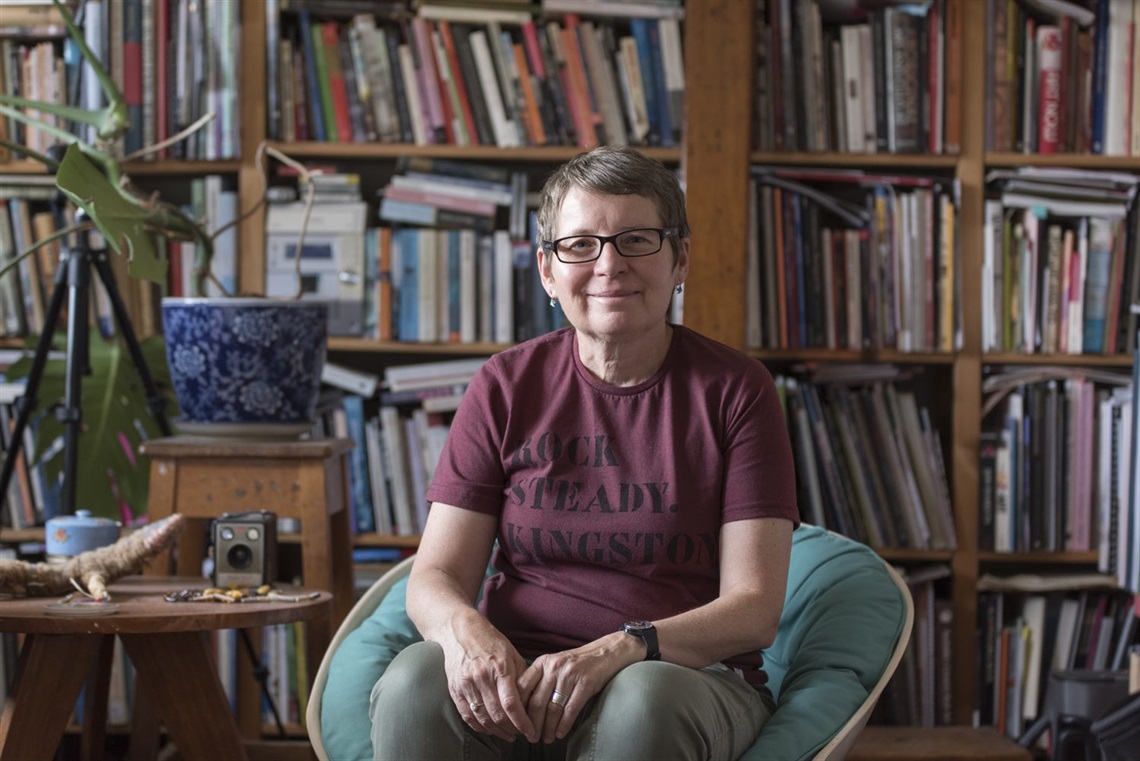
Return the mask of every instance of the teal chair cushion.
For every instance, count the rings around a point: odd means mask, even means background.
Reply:
[[[906,629],[909,601],[883,562],[868,547],[813,526],[803,525],[794,532],[786,600],[777,637],[765,654],[766,669],[778,707],[744,760],[811,758],[833,738],[864,705],[888,669],[898,641]],[[369,700],[371,689],[397,652],[421,638],[405,614],[406,577],[395,583],[373,612],[348,633],[332,653],[320,706],[320,736],[331,761],[355,761],[371,758]]]

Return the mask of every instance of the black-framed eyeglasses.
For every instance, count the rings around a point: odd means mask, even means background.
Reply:
[[[541,244],[544,251],[551,252],[562,262],[569,264],[589,263],[599,258],[605,243],[612,243],[619,254],[628,259],[656,254],[662,249],[665,239],[678,236],[678,228],[635,228],[607,236],[582,234],[560,238],[553,241],[543,240]]]

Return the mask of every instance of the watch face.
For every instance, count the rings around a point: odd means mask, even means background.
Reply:
[[[633,634],[636,634],[653,628],[652,622],[647,621],[632,621],[624,623],[623,630]]]

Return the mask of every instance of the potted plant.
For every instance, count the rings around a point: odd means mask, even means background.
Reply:
[[[112,254],[128,257],[128,274],[164,285],[168,263],[159,255],[154,236],[197,244],[189,298],[163,298],[162,309],[167,367],[160,368],[159,378],[169,375],[182,415],[175,423],[183,432],[225,435],[296,435],[312,426],[327,347],[327,305],[315,302],[241,295],[206,298],[206,284],[213,279],[210,268],[218,230],[210,231],[174,204],[135,189],[123,169],[124,157],[116,153],[116,140],[128,127],[126,102],[121,91],[85,43],[83,34],[61,0],[53,0],[82,58],[97,76],[108,105],[95,111],[57,103],[43,103],[0,93],[0,114],[40,129],[65,146],[59,159],[8,142],[8,147],[38,160],[54,173],[57,188],[81,213],[79,221],[20,253],[0,271],[0,275],[38,248],[75,233],[98,230]],[[94,132],[91,140],[40,119],[33,112],[51,114]],[[182,133],[127,158],[153,152],[187,137],[210,120],[208,115]],[[307,179],[305,168],[264,144],[257,150],[260,167],[269,155],[294,167]],[[88,396],[83,400],[85,425],[105,414],[91,407],[106,401]],[[99,441],[87,448],[93,453],[107,449],[102,430]]]

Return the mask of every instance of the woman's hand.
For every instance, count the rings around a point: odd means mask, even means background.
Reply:
[[[527,668],[526,662],[510,642],[481,615],[471,610],[455,628],[455,636],[450,643],[442,643],[445,656],[445,668],[450,695],[465,723],[473,729],[512,742],[522,733],[531,742],[538,742],[539,731],[528,716],[524,700],[518,688],[518,681]]]
[[[616,673],[626,666],[643,659],[645,647],[636,639],[622,632],[616,632],[575,649],[539,656],[522,675],[518,683],[518,691],[526,702],[526,711],[532,724],[540,732],[543,743],[550,743],[568,733],[588,701],[602,689]]]

